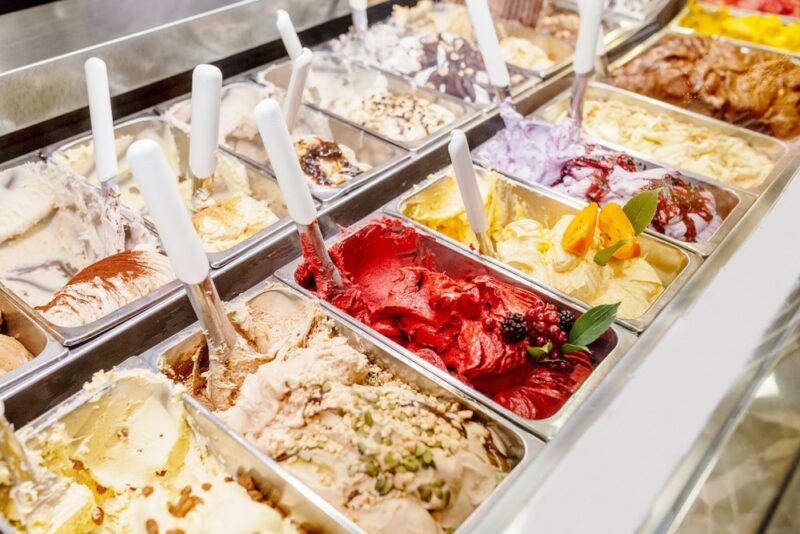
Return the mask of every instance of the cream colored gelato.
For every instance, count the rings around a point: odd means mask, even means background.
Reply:
[[[210,252],[219,252],[227,250],[246,239],[278,221],[278,217],[263,203],[248,196],[241,196],[237,195],[215,203],[196,212],[192,218],[195,229],[203,242],[206,250]]]
[[[100,375],[88,387],[102,390],[87,403],[67,414],[50,426],[26,439],[29,455],[41,477],[48,477],[71,489],[62,501],[38,507],[36,518],[39,525],[65,523],[57,517],[78,512],[76,519],[57,532],[129,532],[133,533],[172,532],[211,533],[286,533],[298,531],[291,522],[264,502],[265,498],[253,485],[249,477],[234,479],[209,449],[204,438],[195,431],[180,399],[181,388],[170,388],[166,381],[141,372],[129,372],[115,377]],[[11,503],[6,503],[7,516],[19,527],[27,527],[30,532],[52,532],[34,524]]]
[[[394,94],[384,90],[378,90],[360,98],[356,96],[340,98],[325,102],[324,106],[333,112],[396,141],[410,142],[422,139],[432,134],[455,120],[455,115],[449,110],[422,97]]]
[[[504,470],[505,459],[498,453],[489,430],[474,420],[471,412],[462,406],[425,395],[384,370],[337,333],[333,323],[315,302],[292,296],[272,287],[245,307],[237,307],[232,316],[249,349],[234,356],[226,372],[226,385],[231,387],[233,404],[217,412],[226,423],[284,466],[368,532],[444,532],[454,530],[492,492]],[[165,369],[176,380],[192,383],[192,361],[203,362],[204,346]],[[201,380],[193,391],[202,402],[209,403],[205,383]]]
[[[590,305],[621,303],[617,316],[621,318],[632,319],[643,315],[664,289],[664,285],[654,267],[643,257],[621,260],[614,259],[603,267],[593,261],[594,256],[603,246],[598,231],[587,253],[581,256],[565,251],[561,244],[564,232],[572,219],[572,215],[565,215],[552,222],[537,220],[536,207],[527,205],[512,193],[512,186],[494,173],[480,174],[479,184],[489,220],[490,232],[499,260],[545,283]],[[403,213],[410,218],[458,241],[476,247],[478,243],[470,228],[454,176],[448,176],[423,192],[414,196],[402,206]]]
[[[552,66],[555,62],[549,58],[546,52],[534,44],[529,40],[513,36],[504,37],[500,42],[501,50],[506,61],[511,64],[523,68],[533,70],[541,70]]]
[[[91,323],[142,297],[148,295],[174,279],[175,275],[168,259],[165,255],[156,252],[142,251],[126,251],[105,258],[86,267],[77,274],[63,287],[56,292],[50,302],[37,308],[45,319],[54,324],[64,327],[74,327]]]
[[[81,269],[116,252],[115,243],[118,222],[106,216],[103,200],[99,191],[87,185],[73,175],[51,164],[43,163],[31,163],[0,172],[0,212],[11,215],[0,220],[0,281],[31,306],[43,305]],[[156,237],[147,230],[141,220],[128,212],[122,211],[126,248],[154,252],[158,246]]]
[[[219,201],[223,203],[222,211],[234,204],[244,204],[231,198],[249,197],[249,209],[238,218],[218,219],[214,228],[207,233],[199,233],[207,252],[221,252],[244,240],[252,234],[245,232],[256,226],[261,230],[278,219],[268,201],[254,198],[247,169],[241,161],[218,151],[210,206]],[[135,135],[124,135],[117,137],[116,142],[120,170],[118,178],[122,203],[146,216],[147,209],[136,182],[133,178],[126,157],[127,148],[138,139],[154,139],[161,145],[178,180],[181,193],[187,206],[191,206],[192,182],[186,171],[188,163],[188,142],[184,137],[177,138],[170,127],[165,123],[156,128],[145,128]],[[97,184],[94,166],[93,144],[91,142],[53,155],[54,160]],[[218,228],[224,221],[231,221],[232,227]],[[242,216],[249,217],[246,224],[242,224]],[[256,208],[251,206],[254,202],[262,205]],[[237,230],[246,230],[241,234],[237,235]],[[179,142],[186,145],[181,149]]]
[[[745,138],[693,123],[674,115],[653,111],[615,99],[587,99],[584,105],[583,129],[589,135],[633,150],[669,165],[681,168],[737,187],[750,188],[761,185],[775,165],[771,159]],[[553,123],[566,114],[566,104],[546,110],[545,117]]]

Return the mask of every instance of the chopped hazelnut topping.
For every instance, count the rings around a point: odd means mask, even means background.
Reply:
[[[154,491],[154,489],[150,486],[144,486],[142,490],[142,494],[146,497],[150,496]]]
[[[104,518],[104,513],[103,509],[99,507],[95,507],[92,511],[91,516],[92,521],[97,525],[102,525]]]
[[[145,526],[147,534],[158,534],[159,530],[157,522],[153,519],[146,519]]]
[[[168,510],[170,514],[176,517],[181,518],[185,517],[190,512],[198,505],[204,503],[202,498],[192,495],[190,486],[186,486],[181,491],[181,495],[177,503],[168,503]]]

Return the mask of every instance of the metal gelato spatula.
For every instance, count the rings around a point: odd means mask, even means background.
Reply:
[[[228,390],[224,377],[227,364],[233,351],[237,346],[238,336],[227,316],[215,286],[210,277],[210,267],[202,243],[196,233],[179,191],[176,178],[160,146],[153,140],[138,140],[130,148],[127,154],[132,170],[158,230],[159,235],[177,276],[185,285],[190,301],[204,331],[209,347],[209,371],[207,379],[208,395],[214,407],[222,409],[227,408]],[[199,381],[198,361],[193,376]]]

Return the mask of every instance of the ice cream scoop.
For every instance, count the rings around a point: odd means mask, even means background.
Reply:
[[[276,16],[276,26],[282,41],[287,51],[289,57],[293,61],[299,56],[302,51],[302,45],[289,14],[282,9],[277,11]]]
[[[477,239],[480,252],[491,256],[495,255],[494,247],[488,232],[489,228],[483,201],[478,185],[466,137],[461,130],[456,129],[452,133],[451,140],[448,147],[459,190],[471,228]]]
[[[577,0],[580,14],[580,24],[573,64],[574,76],[569,111],[570,118],[578,123],[579,128],[583,114],[583,103],[589,79],[594,71],[595,60],[597,53],[598,39],[602,36],[601,27],[603,4],[595,0]]]
[[[498,92],[499,99],[503,101],[510,97],[510,86],[511,82],[509,73],[497,35],[487,0],[466,0],[466,3],[479,47],[481,51],[490,81]]]
[[[213,185],[213,179],[216,168],[219,131],[222,74],[218,68],[211,65],[199,65],[193,70],[192,85],[192,97],[191,101],[192,113],[190,143],[189,166],[192,176],[192,207],[196,210],[206,206],[210,202]]]
[[[264,144],[276,173],[279,184],[286,200],[289,213],[297,226],[302,247],[313,251],[315,256],[322,262],[321,267],[335,284],[341,286],[341,276],[328,255],[319,226],[315,207],[298,161],[295,155],[288,129],[278,103],[272,99],[267,99],[257,106],[255,112],[256,119]]]
[[[313,56],[312,52],[305,47],[300,54],[292,61],[292,70],[286,94],[284,98],[283,107],[283,111],[288,131],[292,133],[295,125],[309,73]]]
[[[120,252],[125,249],[125,241],[124,228],[120,211],[120,191],[117,183],[118,167],[108,79],[106,65],[100,58],[92,57],[85,62],[85,72],[92,130],[92,134],[95,146],[95,162],[97,177],[100,181],[105,202],[105,210],[109,219],[117,221],[116,228],[115,251]]]
[[[128,158],[133,172],[159,231],[160,237],[178,278],[185,284],[192,306],[205,331],[210,348],[210,375],[208,379],[209,396],[214,403],[222,405],[227,402],[226,386],[220,378],[224,371],[224,364],[237,344],[237,336],[224,311],[215,286],[210,277],[210,267],[202,243],[196,233],[180,195],[174,175],[159,145],[151,140],[142,140],[134,143],[128,151]],[[213,138],[216,144],[216,134]]]

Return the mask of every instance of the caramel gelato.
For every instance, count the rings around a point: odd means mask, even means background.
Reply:
[[[373,361],[341,334],[317,303],[290,294],[271,286],[247,305],[236,307],[231,317],[242,336],[241,345],[229,361],[219,383],[226,393],[215,404],[206,384],[208,357],[204,343],[163,368],[175,380],[186,383],[192,393],[209,406],[214,404],[223,420],[369,532],[448,532],[456,529],[493,490],[508,467],[489,430],[473,418],[472,412],[459,404],[434,398],[403,382]]]
[[[784,139],[792,138],[800,134],[800,66],[786,56],[757,50],[749,50],[728,42],[700,35],[668,34],[643,53],[611,73],[613,83],[620,87],[735,124]]]
[[[22,343],[8,332],[6,333],[0,333],[0,377],[32,359],[34,357]],[[2,314],[0,312],[0,330],[5,326]]]

